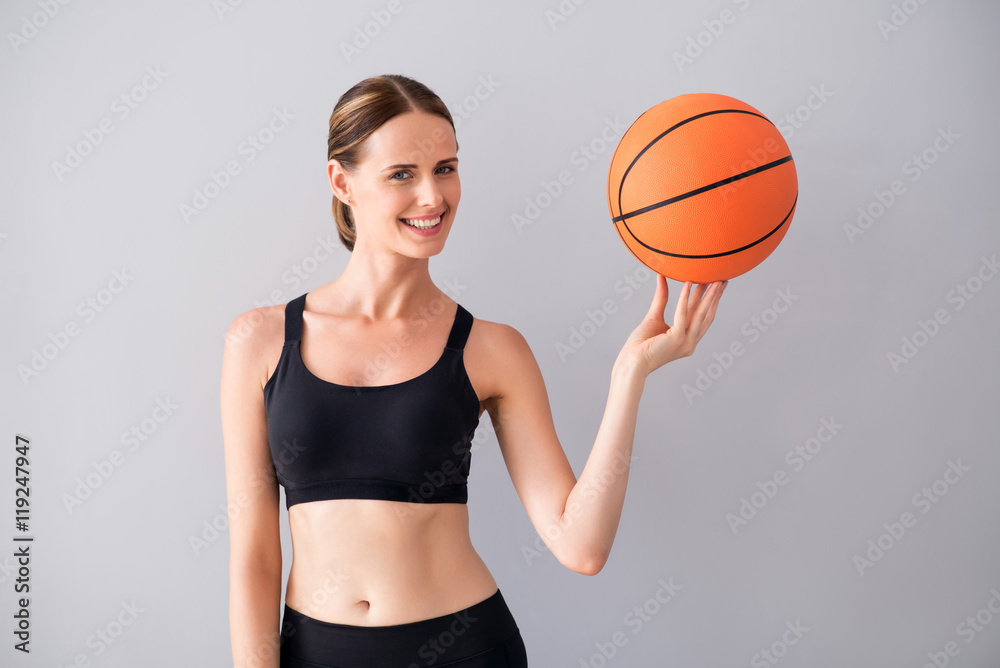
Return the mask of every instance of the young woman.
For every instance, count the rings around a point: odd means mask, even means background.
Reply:
[[[506,466],[526,512],[551,553],[567,568],[586,575],[598,574],[609,555],[623,508],[638,405],[647,375],[669,361],[690,355],[712,321],[725,284],[683,285],[671,327],[662,320],[669,294],[665,278],[658,276],[650,310],[625,343],[614,364],[605,414],[586,466],[577,480],[558,441],[542,376],[526,340],[512,326],[477,319],[432,283],[428,259],[442,252],[456,217],[460,194],[455,128],[446,105],[424,85],[400,75],[364,79],[344,94],[334,108],[329,124],[328,167],[337,232],[352,255],[341,276],[284,304],[250,310],[234,320],[228,333],[222,368],[221,399],[230,523],[230,625],[235,666],[298,668],[375,666],[524,667],[528,664],[522,637],[493,577],[470,542],[466,501],[471,439],[484,410],[489,413]],[[282,619],[279,485],[284,486],[293,553]]]

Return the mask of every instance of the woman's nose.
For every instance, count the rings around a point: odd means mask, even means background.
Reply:
[[[444,200],[437,183],[432,176],[423,179],[419,186],[419,192],[418,201],[423,206],[433,207],[438,205]]]

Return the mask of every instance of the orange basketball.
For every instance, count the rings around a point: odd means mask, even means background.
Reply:
[[[797,176],[789,148],[775,125],[750,105],[725,95],[701,93],[682,95],[660,103],[643,113],[626,131],[612,157],[608,173],[608,201],[611,218],[622,241],[639,261],[660,275],[680,281],[703,283],[726,280],[747,272],[771,254],[788,230],[797,202]]]

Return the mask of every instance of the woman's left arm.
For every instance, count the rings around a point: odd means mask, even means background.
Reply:
[[[690,281],[683,285],[672,326],[667,325],[662,317],[668,298],[666,278],[656,275],[657,286],[649,312],[627,340],[613,366],[607,403],[593,448],[579,479],[574,475],[556,435],[540,369],[522,337],[509,327],[512,337],[500,347],[508,352],[503,369],[498,371],[498,394],[486,402],[507,467],[517,492],[533,524],[550,551],[567,568],[591,576],[601,571],[610,553],[623,507],[639,402],[648,374],[670,361],[691,355],[712,322],[726,282],[699,285],[692,291]]]

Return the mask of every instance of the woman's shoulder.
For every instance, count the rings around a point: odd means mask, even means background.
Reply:
[[[276,344],[280,350],[284,339],[284,317],[286,304],[283,303],[252,308],[237,315],[230,324],[225,335],[225,348],[227,354],[250,360],[256,360],[274,349]]]
[[[498,410],[497,402],[504,398],[519,395],[526,383],[541,382],[540,373],[537,361],[524,335],[513,324],[476,318],[466,345],[466,368],[472,382],[486,409],[494,413]]]
[[[478,345],[491,349],[506,348],[517,344],[525,339],[514,326],[503,322],[493,321],[478,317],[474,311],[469,311],[473,317],[473,325],[469,340],[470,344],[475,337]]]
[[[483,319],[474,316],[473,325],[470,332],[466,347],[470,354],[485,362],[487,367],[496,371],[500,371],[512,363],[516,364],[526,358],[534,358],[526,339],[516,327],[507,323]]]

